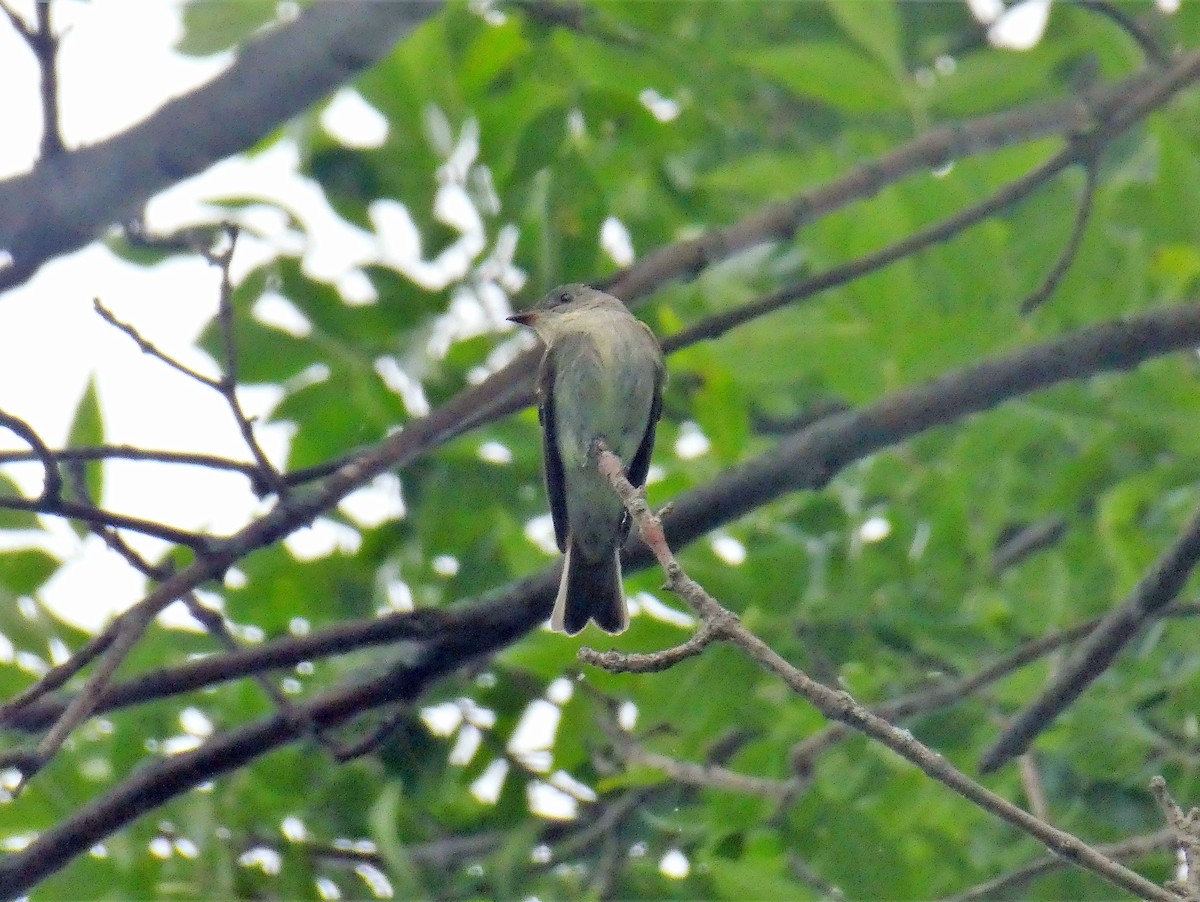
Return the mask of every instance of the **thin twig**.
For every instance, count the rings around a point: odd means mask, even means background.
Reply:
[[[1076,258],[1093,209],[1097,184],[1098,160],[1091,158],[1084,163],[1085,179],[1071,232],[1061,254],[1038,288],[1025,298],[1020,307],[1021,315],[1028,315],[1044,304],[1054,293]]]
[[[14,433],[30,446],[30,452],[41,464],[44,470],[42,494],[36,503],[52,507],[60,504],[63,481],[54,452],[50,450],[33,428],[23,420],[0,410],[0,426]]]
[[[49,0],[35,0],[36,26],[31,26],[13,11],[6,2],[0,2],[0,9],[31,50],[39,66],[43,131],[40,144],[40,159],[45,160],[63,153],[65,149],[61,134],[58,94],[57,56],[59,39],[54,32],[51,21]]]
[[[193,466],[241,474],[250,480],[252,490],[261,496],[269,490],[262,485],[258,469],[254,464],[202,453],[138,448],[126,445],[102,445],[98,446],[78,446],[66,448],[47,449],[51,457],[63,463],[75,461],[129,460]],[[0,451],[0,465],[33,460],[42,460],[42,455],[33,450]]]
[[[1105,672],[1119,653],[1155,615],[1174,600],[1200,559],[1200,505],[1175,542],[1144,575],[1121,605],[1106,615],[1033,702],[1026,706],[985,752],[979,765],[983,772],[992,772],[1022,752],[1096,679]]]
[[[958,895],[946,898],[942,902],[972,902],[992,898],[1013,898],[1013,891],[1037,878],[1061,869],[1068,865],[1063,859],[1048,855],[1012,872],[978,885]],[[1175,836],[1169,828],[1152,833],[1117,842],[1095,846],[1097,850],[1113,860],[1122,861],[1142,857],[1171,848]]]
[[[197,550],[205,550],[215,539],[153,521],[110,511],[87,504],[68,500],[48,501],[8,496],[0,496],[0,509],[24,511],[62,517],[87,523],[103,525],[130,530]]]
[[[676,782],[692,786],[765,798],[778,803],[787,803],[794,798],[801,785],[796,778],[784,780],[770,779],[739,773],[716,763],[701,764],[682,760],[658,753],[646,748],[632,736],[625,732],[607,716],[600,715],[598,723],[618,755],[627,762],[660,771]],[[631,672],[624,668],[617,672]]]
[[[830,719],[844,723],[892,750],[934,779],[986,811],[1036,838],[1055,854],[1140,897],[1168,902],[1178,902],[1172,894],[1105,856],[1075,836],[1055,828],[975,782],[915,738],[867,710],[844,691],[835,690],[814,681],[777,654],[683,571],[668,544],[660,521],[646,503],[644,490],[635,489],[626,478],[621,460],[600,445],[598,449],[598,467],[616,491],[667,576],[668,587],[687,602],[703,620],[708,621],[724,640],[732,643]]]
[[[229,407],[244,441],[257,464],[259,476],[269,485],[278,497],[285,497],[289,490],[288,484],[267,457],[256,438],[251,419],[246,416],[237,395],[239,364],[232,299],[233,289],[231,274],[231,265],[240,232],[235,226],[225,225],[225,233],[229,243],[227,248],[222,254],[209,256],[211,263],[220,269],[221,281],[219,293],[218,320],[224,355],[223,366],[224,376],[211,385],[222,395]]]
[[[1175,846],[1183,858],[1182,879],[1170,882],[1167,886],[1189,902],[1200,899],[1200,809],[1192,808],[1185,814],[1167,790],[1166,781],[1161,775],[1151,778],[1150,788],[1162,811],[1172,835]]]
[[[1074,0],[1079,6],[1103,15],[1124,30],[1138,45],[1149,62],[1158,67],[1164,67],[1171,62],[1170,54],[1148,30],[1123,8],[1109,0]]]
[[[94,309],[100,317],[132,339],[143,353],[151,356],[187,377],[220,392],[219,380],[209,377],[182,363],[159,349],[154,344],[143,337],[135,327],[118,319],[99,299],[95,298],[93,302]]]

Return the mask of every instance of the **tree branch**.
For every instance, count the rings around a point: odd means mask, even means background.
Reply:
[[[724,640],[736,646],[768,672],[772,673],[829,719],[847,725],[898,754],[932,778],[994,816],[1001,819],[1040,841],[1053,853],[1142,898],[1175,902],[1177,897],[1110,859],[1073,835],[1060,830],[1021,809],[967,777],[930,748],[858,704],[847,692],[832,689],[815,681],[786,661],[684,572],[667,541],[662,522],[647,505],[645,491],[629,484],[622,462],[598,443],[598,466],[628,510],[641,535],[667,576],[667,588],[683,599]]]
[[[42,159],[31,173],[0,182],[0,248],[10,256],[8,267],[0,267],[0,291],[22,283],[51,258],[86,245],[107,225],[134,217],[152,194],[256,143],[283,122],[314,104],[341,84],[384,57],[401,37],[439,8],[432,0],[385,2],[330,0],[306,7],[291,24],[281,26],[243,47],[232,66],[205,86],[169,102],[143,122],[106,141]]]
[[[1011,759],[1027,750],[1034,739],[1097,678],[1109,667],[1122,648],[1137,635],[1148,621],[1175,599],[1200,559],[1200,506],[1176,541],[1155,563],[1134,588],[1124,603],[1109,613],[1081,645],[1036,699],[1019,714],[984,753],[979,766],[984,773],[994,771]]]

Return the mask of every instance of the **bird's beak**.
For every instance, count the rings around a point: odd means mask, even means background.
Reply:
[[[516,313],[508,317],[507,320],[525,326],[532,326],[540,314],[535,310],[528,310],[522,312]]]

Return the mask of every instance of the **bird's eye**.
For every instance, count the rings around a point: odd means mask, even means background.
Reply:
[[[568,292],[563,292],[556,298],[556,305],[566,304],[570,302],[572,298],[571,294]]]

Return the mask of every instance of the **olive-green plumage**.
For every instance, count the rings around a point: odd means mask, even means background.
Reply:
[[[664,370],[661,346],[647,327],[631,315],[619,299],[581,284],[561,286],[544,297],[533,309],[510,318],[534,329],[546,347],[538,375],[538,409],[543,431],[545,477],[558,544],[566,555],[563,574],[551,621],[552,628],[572,635],[583,629],[590,618],[609,633],[621,633],[629,623],[623,595],[618,550],[629,530],[629,519],[618,497],[598,470],[591,449],[598,438],[622,460],[631,484],[641,486],[646,478],[660,412]]]

